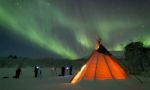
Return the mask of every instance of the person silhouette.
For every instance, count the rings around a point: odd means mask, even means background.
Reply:
[[[72,75],[72,64],[69,69],[69,75]]]
[[[22,71],[20,67],[19,66],[16,70],[16,75],[13,77],[17,79],[20,78],[20,75]]]
[[[61,69],[61,75],[64,76],[65,76],[65,69],[64,65]]]
[[[38,74],[38,67],[36,65],[34,68],[34,77],[37,78]]]
[[[39,66],[38,75],[40,77],[42,77],[42,70]]]

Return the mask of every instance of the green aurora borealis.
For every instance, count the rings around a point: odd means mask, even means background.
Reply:
[[[105,2],[103,3],[104,0],[99,1],[95,0],[95,2],[91,0],[51,0],[0,0],[0,26],[7,28],[12,35],[17,35],[23,40],[28,40],[37,46],[44,49],[54,53],[60,56],[65,58],[76,59],[82,57],[93,49],[95,45],[95,40],[97,36],[101,37],[104,45],[110,50],[123,50],[123,47],[128,43],[132,41],[142,41],[145,46],[150,46],[150,39],[149,41],[150,35],[150,13],[148,3],[150,4],[150,2],[145,2],[141,3],[141,2],[132,4],[131,2],[123,4]],[[108,1],[110,0],[105,0]]]

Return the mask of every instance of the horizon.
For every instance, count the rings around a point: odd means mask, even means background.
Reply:
[[[0,58],[9,58],[10,55],[13,57],[13,56],[17,56],[17,59],[21,59],[19,58],[24,59],[58,59],[62,60],[60,59],[65,60],[76,60],[80,59],[87,58],[89,57],[91,53],[89,53],[89,54],[82,57],[81,57],[74,59],[67,58],[55,57],[50,56],[48,57],[36,57],[38,56],[33,57],[23,56],[19,56],[15,54],[11,54],[7,55],[3,56],[0,55]],[[123,54],[125,52],[123,51],[108,51],[113,55],[111,56],[115,56],[117,52],[117,54],[120,53],[118,54]]]

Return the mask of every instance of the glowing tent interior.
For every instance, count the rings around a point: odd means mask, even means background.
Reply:
[[[107,50],[101,43],[100,40],[98,40],[96,46],[96,51],[95,49],[89,58],[87,63],[81,67],[81,70],[72,78],[71,83],[72,84],[74,84],[78,82],[83,79],[88,80],[97,80],[114,79],[126,79],[127,77],[127,75],[123,69],[115,60]]]

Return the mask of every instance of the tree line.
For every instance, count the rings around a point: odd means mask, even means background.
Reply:
[[[144,47],[143,43],[141,42],[133,42],[129,43],[129,44],[125,46],[125,52],[124,50],[125,55],[125,59],[127,64],[128,72],[131,74],[139,74],[143,72],[144,71],[146,71],[146,68],[150,66],[150,56],[149,58],[150,54],[150,47]]]

